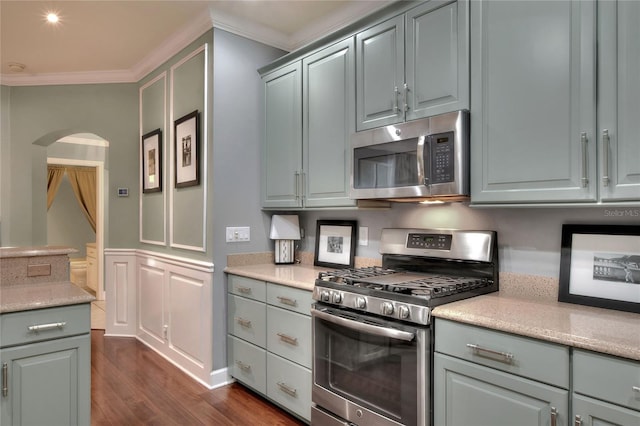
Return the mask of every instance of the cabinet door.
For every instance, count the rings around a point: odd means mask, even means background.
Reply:
[[[286,207],[301,207],[302,134],[301,62],[298,61],[263,77],[265,102],[265,140],[263,160],[263,207],[269,208]]]
[[[636,425],[640,424],[640,411],[631,410],[591,398],[574,393],[572,398],[573,406],[573,420],[575,425],[594,426],[617,426]]]
[[[404,14],[384,22],[356,35],[356,91],[357,127],[358,131],[400,122],[404,120],[403,100],[402,95],[404,81]]]
[[[49,341],[0,350],[0,365],[7,365],[6,369],[8,389],[7,396],[1,397],[0,410],[0,425],[90,425],[90,336],[86,335]]]
[[[503,203],[579,201],[594,201],[596,197],[596,178],[595,27],[595,1],[471,1],[471,165],[471,198],[474,203]]]
[[[303,141],[305,198],[304,203],[305,207],[354,206],[356,201],[349,199],[351,161],[350,136],[355,131],[354,104],[355,93],[354,42],[352,37],[303,59],[303,107],[304,115],[303,122],[304,136]]]
[[[640,78],[640,51],[637,44],[640,39],[640,3],[629,1],[607,1],[598,3],[599,49],[599,135],[601,139],[600,156],[601,175],[600,182],[600,197],[604,201],[640,200]]]
[[[407,102],[406,120],[410,120],[439,114],[456,110],[469,108],[469,28],[468,17],[469,1],[459,0],[444,5],[440,2],[430,1],[408,12],[406,16],[406,64]]]
[[[568,406],[568,391],[455,358],[436,353],[434,359],[434,424],[441,426],[464,426],[468,425],[483,426],[545,426],[552,424],[559,426],[567,426]]]

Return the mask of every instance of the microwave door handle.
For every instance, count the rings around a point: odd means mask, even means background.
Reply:
[[[428,179],[425,173],[425,147],[427,140],[427,136],[421,136],[418,138],[417,151],[417,162],[418,182],[425,185],[429,185]]]
[[[415,334],[410,332],[389,328],[377,326],[372,324],[364,323],[331,314],[312,308],[311,312],[312,316],[317,317],[328,322],[348,328],[357,331],[373,335],[411,342],[415,338]]]

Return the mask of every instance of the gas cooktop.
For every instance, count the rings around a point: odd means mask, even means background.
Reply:
[[[367,267],[321,272],[316,280],[313,297],[318,302],[346,309],[359,311],[394,319],[421,324],[429,324],[431,307],[498,290],[497,238],[495,232],[484,231],[394,229],[383,229],[379,251],[383,254],[382,266]]]

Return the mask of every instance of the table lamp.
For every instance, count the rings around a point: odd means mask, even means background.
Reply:
[[[270,239],[275,240],[275,264],[291,264],[295,263],[295,259],[294,255],[295,249],[295,240],[300,240],[301,236],[300,234],[299,219],[297,215],[273,215],[271,224]]]

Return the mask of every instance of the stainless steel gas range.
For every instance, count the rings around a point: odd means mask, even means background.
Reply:
[[[312,426],[335,425],[431,425],[431,407],[433,335],[431,324],[431,311],[435,306],[498,290],[498,272],[497,235],[492,231],[435,230],[421,229],[383,229],[381,236],[380,247],[382,266],[322,272],[315,283],[313,297],[317,302],[312,307],[314,353],[313,357]]]

